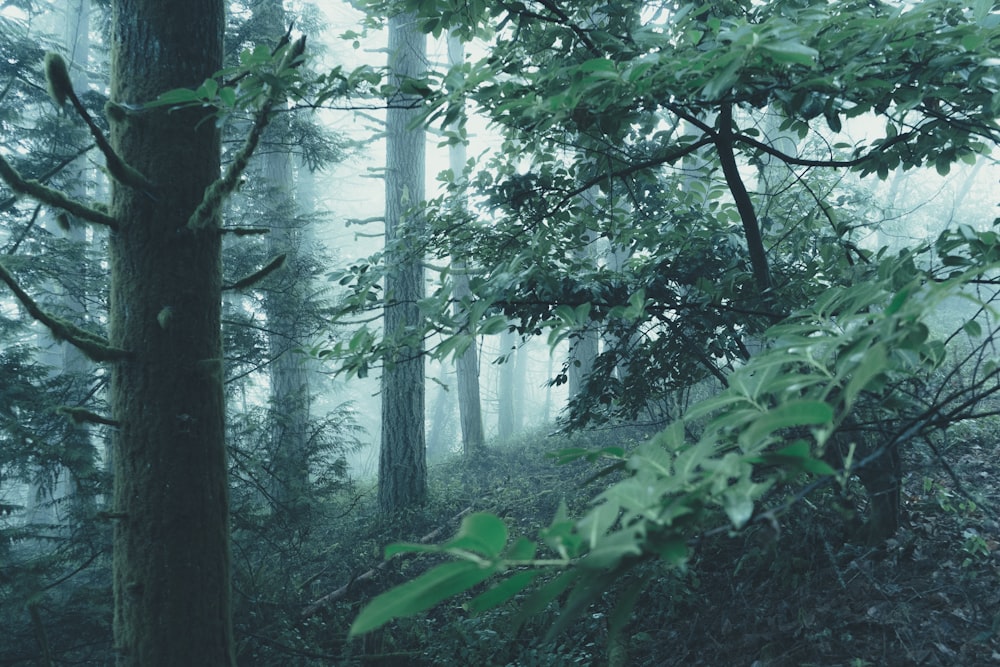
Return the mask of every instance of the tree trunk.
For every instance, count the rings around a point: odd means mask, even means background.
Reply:
[[[463,448],[463,452],[466,457],[472,457],[484,444],[485,440],[481,409],[480,382],[477,341],[473,339],[471,343],[457,359],[456,365],[459,409]],[[454,298],[458,301],[472,296],[465,261],[453,257]],[[456,180],[462,178],[467,158],[465,143],[454,143],[449,148],[449,166]],[[456,35],[450,35],[448,41],[448,58],[450,67],[462,64],[464,57],[463,45]]]
[[[289,154],[273,144],[264,157],[262,175],[268,194],[267,207],[271,214],[272,223],[267,245],[271,257],[284,253],[286,257],[283,268],[273,275],[265,301],[268,322],[271,387],[270,400],[272,425],[271,442],[271,500],[276,506],[288,509],[297,504],[307,490],[309,479],[308,428],[309,416],[309,387],[305,356],[295,349],[302,344],[301,317],[304,306],[304,292],[300,275],[296,275],[301,241],[296,219],[293,191],[293,174]],[[272,124],[267,135],[277,140],[280,127]]]
[[[271,223],[267,244],[270,257],[285,254],[284,266],[272,276],[264,303],[268,322],[268,338],[271,384],[270,500],[276,508],[297,513],[304,509],[302,502],[308,489],[310,456],[308,451],[310,394],[306,357],[297,351],[304,338],[301,316],[305,308],[306,292],[303,282],[306,278],[298,272],[303,239],[301,226],[298,220],[293,167],[288,149],[290,132],[283,116],[272,120],[265,132],[261,176],[266,198],[264,206]],[[266,35],[280,36],[285,29],[285,14],[281,0],[268,0],[254,7],[254,15]]]
[[[418,325],[421,317],[417,303],[424,295],[423,259],[418,248],[423,232],[422,219],[416,208],[424,198],[425,150],[425,131],[411,126],[419,113],[419,98],[399,93],[391,99],[386,120],[386,261],[384,329],[387,340],[403,339],[386,363],[382,378],[382,435],[379,466],[378,502],[382,514],[392,514],[426,499],[425,402],[425,373],[422,342],[407,335],[407,328]],[[408,78],[422,76],[426,70],[426,37],[419,29],[413,14],[404,14],[389,18],[389,69],[396,84]]]
[[[516,333],[506,330],[500,335],[500,356],[505,358],[498,368],[499,373],[497,395],[497,437],[500,442],[509,441],[514,435],[516,423],[515,414],[515,361],[518,354]]]
[[[194,231],[186,225],[209,185],[219,176],[220,144],[215,122],[201,109],[169,110],[156,108],[113,121],[111,142],[120,157],[155,184],[152,193],[114,184],[111,211],[119,226],[110,236],[111,289],[109,330],[112,346],[128,350],[129,358],[113,363],[110,403],[118,427],[115,438],[114,628],[118,665],[216,667],[234,664],[230,603],[230,563],[220,325],[221,295],[221,238],[217,221]],[[179,87],[195,88],[221,67],[225,4],[219,0],[114,0],[112,24],[112,101],[128,106],[150,101],[162,92]]]
[[[770,271],[759,224],[754,206],[740,174],[734,151],[733,126],[733,108],[731,103],[722,104],[718,118],[718,132],[715,139],[715,144],[719,158],[721,168],[741,218],[752,270],[758,291],[762,293],[771,287]]]
[[[431,411],[431,416],[428,427],[427,444],[427,457],[429,461],[441,461],[451,452],[452,446],[451,438],[454,413],[454,405],[446,388],[447,376],[446,367],[442,363],[438,380],[439,384]]]

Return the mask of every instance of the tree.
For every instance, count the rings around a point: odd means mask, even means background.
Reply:
[[[484,445],[485,440],[481,410],[479,362],[477,341],[473,336],[466,349],[455,360],[459,411],[464,455],[471,457]],[[460,258],[452,257],[454,288],[454,297],[458,303],[455,307],[457,311],[463,299],[467,301],[471,298],[467,263]],[[449,147],[449,166],[454,180],[464,178],[467,154],[465,141],[455,140]],[[464,47],[457,35],[449,35],[447,45],[449,67],[463,66],[464,61]],[[459,198],[459,205],[464,206],[465,202]]]
[[[96,455],[86,423],[72,422],[66,430],[64,448],[75,460],[76,466],[49,472],[39,469],[39,477],[29,490],[28,521],[71,527],[80,522],[95,493]],[[77,90],[88,90],[88,78],[90,0],[77,0],[66,7],[63,19],[64,47],[68,58],[71,82]],[[55,374],[71,380],[73,388],[66,398],[67,405],[79,409],[86,403],[91,364],[79,350],[41,332],[40,346],[45,350],[44,358]],[[74,264],[74,276],[67,275],[51,288],[54,293],[46,307],[54,312],[66,313],[78,322],[85,320],[88,282],[86,275],[91,268],[87,261]],[[79,199],[86,195],[82,174],[85,162],[81,156],[61,173],[67,180],[66,192]],[[62,145],[52,147],[54,152],[72,152],[81,138],[70,117],[62,120],[65,131],[59,132],[52,142]],[[71,245],[85,253],[86,229],[83,224],[66,224],[62,232]],[[46,514],[49,519],[39,521]],[[64,267],[62,274],[70,273]]]
[[[966,230],[942,234],[932,250],[916,247],[896,256],[862,251],[825,191],[811,189],[807,170],[828,168],[887,177],[892,169],[932,166],[943,175],[956,160],[973,161],[999,140],[991,51],[1000,43],[999,23],[988,2],[970,8],[948,0],[903,4],[806,2],[733,2],[665,7],[657,3],[516,3],[502,8],[479,3],[437,3],[424,14],[427,30],[485,32],[487,24],[505,27],[462,93],[505,130],[504,146],[473,181],[475,194],[496,215],[493,225],[463,224],[436,206],[430,246],[440,234],[482,262],[482,279],[472,285],[477,312],[517,319],[522,332],[549,331],[553,343],[592,323],[617,325],[608,339],[627,343],[598,357],[593,377],[608,378],[626,359],[625,381],[608,391],[594,384],[580,422],[612,416],[627,419],[666,394],[714,377],[724,390],[666,420],[672,425],[630,453],[615,445],[590,453],[567,451],[565,458],[609,459],[626,477],[604,489],[578,520],[561,513],[537,540],[508,540],[506,525],[489,515],[470,516],[455,538],[435,549],[455,558],[407,585],[408,598],[379,597],[357,621],[355,631],[434,603],[447,591],[466,590],[498,573],[505,579],[469,604],[477,609],[510,599],[539,575],[529,568],[567,568],[540,587],[525,605],[538,610],[572,587],[556,631],[639,562],[654,558],[679,566],[720,509],[733,529],[772,518],[812,488],[766,497],[767,490],[800,475],[843,480],[859,474],[873,500],[892,495],[884,468],[907,442],[940,428],[998,390],[994,367],[968,361],[975,383],[958,382],[958,369],[936,374],[961,326],[935,341],[926,322],[939,303],[974,282],[992,283],[995,233]],[[740,170],[764,156],[801,171],[793,183],[813,207],[770,210],[780,224],[767,226]],[[612,273],[586,265],[573,256],[593,232],[633,254],[624,271]],[[770,110],[787,119],[776,129],[821,144],[821,152],[798,156],[779,149],[756,122]],[[855,145],[838,142],[847,123],[867,113],[886,129]],[[870,517],[868,539],[883,540],[895,526],[879,506]],[[694,153],[706,161],[701,179],[686,182],[675,168]],[[595,186],[601,195],[589,214],[582,214],[577,197]],[[444,91],[438,115],[454,115],[457,94]],[[997,328],[987,319],[967,326],[988,341]],[[641,581],[624,594],[623,620]],[[569,144],[580,156],[568,163],[560,159]],[[973,297],[983,308],[993,296]],[[535,557],[544,544],[552,558]]]
[[[381,383],[382,405],[382,430],[379,466],[378,504],[383,514],[390,514],[423,502],[426,496],[425,397],[425,373],[419,301],[424,295],[423,258],[419,249],[424,221],[417,209],[424,199],[425,137],[423,129],[411,126],[420,116],[420,97],[406,91],[410,81],[419,79],[426,71],[426,38],[413,14],[400,14],[389,18],[389,70],[397,93],[390,101],[386,119],[386,260],[384,326],[386,336],[399,344],[386,361]]]
[[[497,437],[501,442],[509,440],[515,432],[516,394],[514,371],[518,354],[516,333],[509,329],[500,334],[500,352],[496,363],[498,364],[496,397],[497,409]]]
[[[190,0],[167,7],[154,1],[112,3],[112,98],[107,107],[112,129],[109,142],[74,90],[64,61],[54,54],[45,58],[50,91],[58,106],[68,103],[87,125],[114,181],[110,208],[90,206],[22,176],[5,160],[0,158],[0,175],[12,189],[87,221],[111,229],[109,339],[42,310],[7,269],[0,266],[1,277],[32,317],[93,359],[111,365],[110,418],[88,412],[77,416],[113,426],[114,501],[106,516],[114,522],[115,642],[120,664],[222,665],[234,663],[230,605],[228,505],[220,318],[222,281],[220,212],[224,199],[233,192],[258,142],[278,97],[283,94],[305,47],[303,38],[271,54],[268,49],[245,54],[238,96],[235,87],[224,88],[215,77],[221,65],[224,7],[219,1]],[[238,102],[256,109],[253,127],[222,177],[216,110],[233,109]],[[267,268],[237,283],[249,284],[267,273]],[[151,38],[158,52],[155,59],[148,53]]]
[[[272,427],[270,448],[271,502],[288,510],[301,500],[308,487],[310,458],[308,450],[310,401],[310,391],[306,357],[297,351],[305,336],[303,317],[307,288],[306,277],[299,274],[305,240],[297,210],[292,156],[287,149],[291,133],[286,116],[270,121],[262,142],[264,151],[260,173],[264,188],[264,203],[271,230],[267,237],[268,252],[271,258],[283,257],[283,266],[274,273],[264,302],[268,325]],[[266,2],[254,5],[254,16],[264,34],[281,35],[285,29],[285,13],[281,2]]]
[[[110,346],[119,352],[112,368],[111,410],[118,429],[114,440],[115,486],[115,633],[120,665],[227,665],[235,663],[230,613],[230,566],[221,341],[221,240],[219,210],[207,189],[219,179],[220,155],[219,135],[209,109],[159,109],[112,119],[111,144],[124,163],[142,175],[142,182],[114,183],[110,213],[116,223],[110,242],[111,278]],[[167,5],[153,0],[119,1],[114,4],[112,43],[112,104],[131,105],[152,101],[165,91],[198,86],[222,67],[223,2],[215,0],[185,0]]]

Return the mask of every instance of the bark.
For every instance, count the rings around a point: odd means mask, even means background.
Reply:
[[[302,317],[307,299],[303,276],[296,274],[303,243],[302,231],[296,217],[297,205],[291,157],[287,149],[289,132],[282,116],[271,121],[263,140],[262,184],[267,195],[266,208],[272,225],[267,240],[269,257],[285,254],[284,266],[273,276],[264,304],[268,321],[271,386],[270,397],[272,420],[270,463],[271,482],[270,498],[275,507],[291,511],[299,509],[309,486],[309,434],[310,400],[307,358],[296,350],[304,340]],[[264,33],[276,37],[284,33],[286,18],[281,0],[268,0],[253,9]]]
[[[769,289],[771,285],[769,266],[755,209],[741,177],[735,156],[733,133],[733,112],[732,105],[724,104],[719,113],[719,130],[715,140],[721,167],[741,218],[753,274],[758,291],[762,293]]]
[[[502,442],[509,440],[513,437],[516,428],[515,403],[515,361],[518,354],[516,334],[506,329],[500,336],[501,346],[500,355],[507,357],[499,366],[499,378],[497,395],[498,423],[498,439]]]
[[[297,227],[294,214],[293,175],[289,155],[272,146],[264,159],[263,176],[274,223],[268,236],[269,255],[273,257],[285,253],[285,266],[275,274],[265,301],[268,322],[271,384],[270,401],[272,416],[271,451],[272,501],[276,506],[288,508],[299,501],[307,490],[309,479],[308,426],[309,420],[309,385],[305,356],[296,350],[303,338],[301,315],[305,305],[304,287],[295,273],[300,252],[300,231]]]
[[[477,341],[473,339],[470,345],[456,360],[459,411],[464,456],[471,457],[484,445],[485,439],[482,419]],[[472,296],[465,262],[457,258],[453,258],[454,276],[454,298],[458,301]],[[464,171],[467,155],[466,146],[462,143],[456,143],[449,147],[449,166],[456,179],[461,178]],[[456,35],[450,35],[448,41],[449,66],[460,65],[464,59],[464,51],[461,43]]]
[[[382,514],[391,514],[425,501],[427,495],[425,436],[425,373],[422,342],[406,335],[408,328],[420,324],[420,315],[417,303],[424,295],[423,259],[418,249],[423,229],[422,220],[416,208],[424,198],[425,134],[422,128],[411,126],[418,114],[419,99],[400,94],[391,99],[386,120],[386,262],[384,328],[387,339],[404,339],[386,363],[382,378],[382,434],[379,465],[378,504]],[[426,36],[421,32],[412,13],[389,18],[389,68],[395,83],[410,77],[420,77],[426,72]]]
[[[119,229],[110,236],[111,287],[109,332],[112,345],[127,350],[130,356],[113,364],[110,402],[114,419],[120,424],[115,435],[114,631],[119,665],[213,667],[235,664],[230,609],[230,565],[220,325],[221,257],[217,215],[199,230],[188,229],[188,220],[219,173],[220,144],[217,129],[204,110],[150,110],[113,121],[111,141],[119,156],[155,184],[151,193],[114,183],[111,210]],[[221,67],[224,6],[221,0],[116,0],[112,6],[112,100],[127,106],[141,104],[172,88],[198,86]]]

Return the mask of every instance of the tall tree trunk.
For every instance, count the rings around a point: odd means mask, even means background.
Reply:
[[[586,390],[588,378],[592,373],[599,351],[599,342],[600,336],[596,326],[587,326],[576,333],[569,339],[568,366],[567,370],[568,386],[568,397],[571,401]],[[597,263],[593,255],[593,248],[591,244],[573,251],[576,257]],[[596,191],[592,190],[585,194],[590,206],[596,199]],[[595,239],[595,234],[588,233],[588,239]]]
[[[268,237],[268,249],[271,256],[285,255],[284,267],[272,276],[265,303],[269,334],[268,339],[270,364],[272,429],[270,447],[271,503],[287,511],[298,511],[309,484],[309,420],[310,396],[306,357],[297,351],[304,338],[301,318],[306,299],[306,288],[298,271],[303,239],[298,219],[293,167],[288,149],[289,130],[283,117],[272,119],[263,138],[262,184],[267,196],[266,208],[271,228]],[[285,29],[285,14],[281,0],[267,0],[254,7],[254,14],[265,34],[280,36]]]
[[[268,207],[272,214],[271,232],[268,236],[269,255],[274,256],[284,253],[286,257],[284,265],[272,278],[265,305],[268,320],[271,387],[270,400],[272,415],[271,451],[272,501],[278,506],[288,509],[300,499],[307,490],[309,478],[308,430],[309,414],[309,385],[305,356],[297,351],[303,340],[301,317],[304,306],[304,286],[300,284],[303,276],[297,275],[301,241],[296,219],[292,168],[289,154],[272,145],[265,155],[262,174],[269,195]],[[280,133],[280,126],[272,124],[270,136],[275,139]]]
[[[72,496],[72,513],[78,519],[82,513],[90,509],[94,501],[92,484],[96,469],[96,454],[88,426],[84,423],[72,423],[68,425],[67,444],[73,451],[78,464],[70,476],[70,492]],[[90,0],[73,0],[68,4],[65,41],[70,62],[70,77],[75,90],[87,90],[89,83],[87,74],[90,46],[89,33],[90,11]],[[76,379],[70,399],[81,407],[88,393],[84,378],[92,377],[93,365],[80,350],[71,345],[63,344],[61,364],[63,372]],[[78,267],[80,292],[64,292],[64,311],[74,314],[74,321],[81,322],[86,320],[86,306],[87,294],[83,292],[88,264]],[[66,233],[69,240],[82,246],[86,243],[87,227],[83,224],[78,223],[71,226]],[[74,166],[77,175],[89,168],[84,158],[79,158]],[[68,194],[87,200],[82,183],[76,190],[70,190]]]
[[[454,404],[446,388],[447,376],[446,366],[441,363],[436,396],[431,411],[431,416],[428,427],[427,446],[427,457],[429,461],[439,461],[443,459],[450,453],[452,446],[450,439],[454,414]]]
[[[187,221],[220,171],[220,141],[215,124],[204,109],[160,110],[131,114],[112,123],[112,143],[120,157],[155,184],[152,192],[114,184],[111,211],[119,226],[110,236],[111,289],[109,330],[111,343],[130,355],[112,365],[111,409],[118,426],[115,436],[114,628],[118,665],[216,667],[235,664],[230,605],[230,562],[220,324],[221,298],[221,237],[217,220],[199,229],[188,229]],[[112,5],[112,101],[131,107],[152,100],[162,92],[179,87],[195,88],[221,67],[225,4],[220,0],[115,0]]]
[[[459,411],[464,455],[468,457],[474,456],[477,450],[483,446],[485,441],[481,408],[479,363],[477,342],[474,338],[471,343],[457,359],[456,364]],[[458,258],[453,258],[454,297],[457,301],[472,296],[465,262]],[[449,148],[449,166],[456,179],[462,178],[467,158],[465,143],[454,143]],[[449,66],[461,65],[464,60],[464,48],[458,36],[453,34],[449,36],[447,45]]]
[[[382,514],[390,514],[426,500],[425,401],[425,373],[422,340],[414,340],[407,335],[407,328],[419,325],[420,315],[417,303],[424,295],[423,259],[418,249],[423,231],[422,219],[416,208],[425,197],[425,132],[420,127],[411,127],[419,113],[419,98],[398,93],[390,102],[386,120],[387,155],[385,181],[386,191],[386,262],[384,326],[386,339],[407,338],[387,361],[382,378],[382,432],[379,467],[378,504]],[[412,13],[389,18],[389,69],[394,83],[425,74],[426,69],[426,37],[420,30]]]
[[[498,368],[497,411],[497,432],[498,440],[502,442],[510,440],[514,434],[515,428],[515,360],[518,353],[517,346],[517,336],[513,331],[505,330],[500,336],[500,356],[505,358]]]

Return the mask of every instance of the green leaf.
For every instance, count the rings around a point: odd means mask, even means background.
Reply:
[[[831,421],[834,415],[832,407],[823,401],[809,400],[795,400],[763,413],[740,436],[739,441],[748,445],[757,443],[766,436],[780,429],[800,426],[824,424]]]
[[[408,617],[429,609],[444,600],[465,591],[486,580],[496,572],[497,567],[483,567],[468,560],[443,564],[431,569],[415,579],[389,590],[370,601],[362,610],[352,624],[349,633],[350,638],[376,629],[396,618]]]
[[[911,290],[908,288],[904,288],[897,293],[886,308],[885,313],[886,316],[891,316],[898,312],[909,297]]]
[[[578,526],[579,531],[585,539],[592,552],[604,538],[605,534],[617,520],[621,509],[615,504],[605,502],[595,506],[579,521]]]
[[[577,69],[582,72],[614,72],[618,70],[615,62],[606,58],[595,58],[586,61],[580,64]]]
[[[198,90],[197,92],[205,99],[211,100],[211,99],[215,98],[219,87],[218,82],[213,79],[206,79]]]
[[[235,107],[237,97],[235,89],[230,87],[223,87],[217,92],[221,103],[227,108],[231,109]]]
[[[520,536],[509,549],[506,555],[507,561],[513,561],[530,560],[534,559],[537,551],[537,543]]]
[[[842,123],[839,114],[834,110],[828,110],[824,112],[824,116],[831,131],[835,133],[841,132],[842,128]]]
[[[519,593],[532,583],[542,572],[541,570],[525,570],[516,573],[504,580],[496,584],[483,593],[475,597],[464,606],[473,613],[480,613],[500,605]]]
[[[858,394],[867,387],[871,380],[887,370],[887,355],[885,346],[881,343],[877,343],[867,350],[852,370],[851,378],[845,389],[844,395],[845,401],[848,407],[852,406]]]
[[[675,535],[656,543],[652,545],[659,557],[669,565],[675,567],[680,567],[688,560],[689,550],[686,540],[681,536]]]
[[[641,536],[637,531],[637,527],[630,527],[609,534],[600,536],[586,556],[579,561],[580,567],[591,570],[603,570],[613,568],[619,564],[623,558],[629,555],[642,555],[642,541]]]
[[[146,108],[153,108],[163,106],[177,106],[200,102],[200,99],[196,91],[189,89],[174,89],[163,93],[154,100],[143,105]]]
[[[388,560],[397,555],[404,553],[438,553],[443,550],[441,546],[416,543],[391,543],[385,547],[384,554],[384,558]]]
[[[468,515],[464,518],[456,536],[441,546],[447,549],[457,549],[473,551],[489,558],[498,558],[506,545],[508,534],[507,528],[503,521],[493,514],[482,512]]]
[[[819,54],[817,50],[793,40],[765,43],[760,44],[760,48],[768,53],[775,62],[786,64],[802,64],[808,66],[812,66]]]
[[[532,593],[526,598],[517,614],[515,615],[513,625],[515,633],[527,619],[543,610],[551,602],[583,575],[583,571],[577,568],[573,568],[563,572]]]

